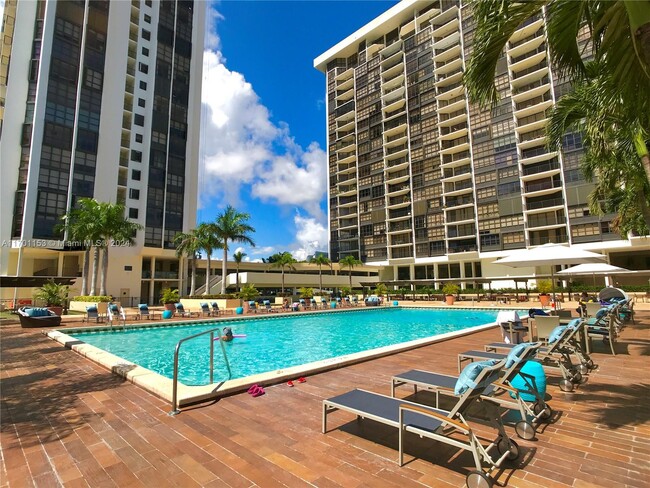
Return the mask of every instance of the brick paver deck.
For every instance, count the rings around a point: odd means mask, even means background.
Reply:
[[[189,409],[175,417],[168,417],[168,404],[41,335],[38,331],[7,325],[1,329],[2,377],[0,486],[63,486],[118,487],[147,486],[278,487],[282,486],[357,487],[463,486],[466,473],[473,468],[471,456],[441,444],[409,437],[406,448],[408,464],[400,468],[397,464],[397,431],[369,421],[357,422],[352,415],[341,411],[329,415],[327,434],[321,434],[321,400],[356,387],[389,394],[391,375],[415,367],[455,374],[457,353],[498,338],[498,332],[493,330],[309,377],[306,382],[291,388],[283,384],[266,388],[265,396],[254,398],[245,393]],[[519,461],[498,473],[500,486],[551,487],[623,486],[646,487],[650,484],[650,312],[639,312],[636,326],[627,326],[617,347],[619,354],[614,357],[599,343],[593,357],[600,367],[575,394],[562,393],[557,386],[558,376],[549,375],[550,405],[559,413],[556,422],[542,427],[534,441],[517,440],[524,454]],[[426,402],[426,391],[417,397]]]

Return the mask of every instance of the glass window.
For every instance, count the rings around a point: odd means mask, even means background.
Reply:
[[[142,51],[141,49],[143,55],[145,56],[149,56],[149,48],[143,47],[142,47]]]
[[[131,176],[132,174],[132,179],[136,181],[140,181],[141,177],[141,171],[139,170],[132,170]]]
[[[129,218],[136,219],[138,218],[138,214],[139,212],[137,208],[129,208]]]
[[[140,114],[135,114],[134,119],[134,124],[140,126],[144,126],[144,116]]]
[[[142,38],[146,40],[150,40],[151,36],[151,32],[145,29],[142,29]]]
[[[145,90],[147,89],[147,83],[143,81],[140,81],[139,84],[140,89]]]
[[[138,106],[144,108],[146,106],[146,102],[145,99],[141,98],[139,98],[138,101]]]
[[[136,200],[139,200],[140,196],[140,190],[131,188],[130,190],[129,188],[129,198]]]
[[[135,141],[138,143],[142,143],[143,141],[143,135],[141,134],[136,134],[135,137]]]

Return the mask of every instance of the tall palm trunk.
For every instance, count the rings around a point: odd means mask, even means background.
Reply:
[[[227,265],[228,249],[227,244],[227,240],[228,239],[224,240],[224,252],[222,264],[222,279],[221,294],[225,294],[226,292],[226,281]]]
[[[633,142],[637,153],[641,160],[648,182],[650,182],[650,157],[648,149],[645,143],[644,137],[642,133],[638,132],[635,136]]]
[[[99,251],[100,253],[99,247],[95,246],[93,250],[93,263],[91,280],[90,287],[89,295],[94,296],[96,295],[96,288],[97,278],[99,267]]]
[[[323,291],[322,280],[322,265],[319,265],[319,279],[320,293],[322,296]]]
[[[284,267],[281,268],[282,278],[282,290],[281,292],[283,296],[284,294],[285,284],[285,280]]]
[[[210,289],[211,271],[211,263],[210,252],[207,252],[207,263],[206,280],[206,284],[205,289],[203,295],[205,295],[209,294]]]
[[[237,264],[236,269],[236,290],[238,293],[240,289],[239,274],[239,264]]]
[[[84,252],[82,276],[81,295],[86,297],[88,290],[88,278],[90,263],[90,248],[87,246]]]
[[[352,270],[350,270],[349,273],[349,286],[351,290],[352,288]]]
[[[193,296],[195,295],[196,281],[196,259],[194,256],[191,260],[191,267],[192,265],[191,274],[190,295]]]
[[[102,259],[102,266],[100,284],[100,295],[105,296],[107,295],[106,287],[108,268],[108,255],[109,251],[108,246],[103,248]]]

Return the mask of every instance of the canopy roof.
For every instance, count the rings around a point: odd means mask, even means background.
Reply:
[[[594,262],[607,260],[605,256],[578,248],[550,243],[538,247],[515,251],[509,256],[496,260],[493,264],[500,264],[512,267],[526,267],[567,264],[577,264]]]

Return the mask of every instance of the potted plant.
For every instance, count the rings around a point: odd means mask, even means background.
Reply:
[[[248,311],[249,307],[248,302],[254,299],[259,296],[259,292],[253,283],[245,283],[237,294],[240,300],[240,306],[243,300],[243,309],[241,306],[237,309],[237,313],[243,313],[243,311]],[[242,309],[242,312],[239,312],[239,309]]]
[[[445,300],[447,305],[453,305],[455,301],[457,295],[459,291],[459,286],[454,283],[447,283],[443,286],[442,291],[445,296]]]
[[[552,284],[551,280],[547,279],[543,279],[541,280],[537,280],[537,290],[539,293],[539,297],[542,307],[545,307],[549,305],[551,297],[550,298],[550,293],[552,290]]]
[[[33,295],[35,299],[45,302],[48,309],[52,311],[57,315],[62,316],[63,308],[68,298],[69,288],[68,286],[59,284],[50,279]]]
[[[166,310],[175,311],[175,304],[180,301],[180,295],[178,289],[166,288],[162,290],[162,295],[160,301],[165,307]]]

